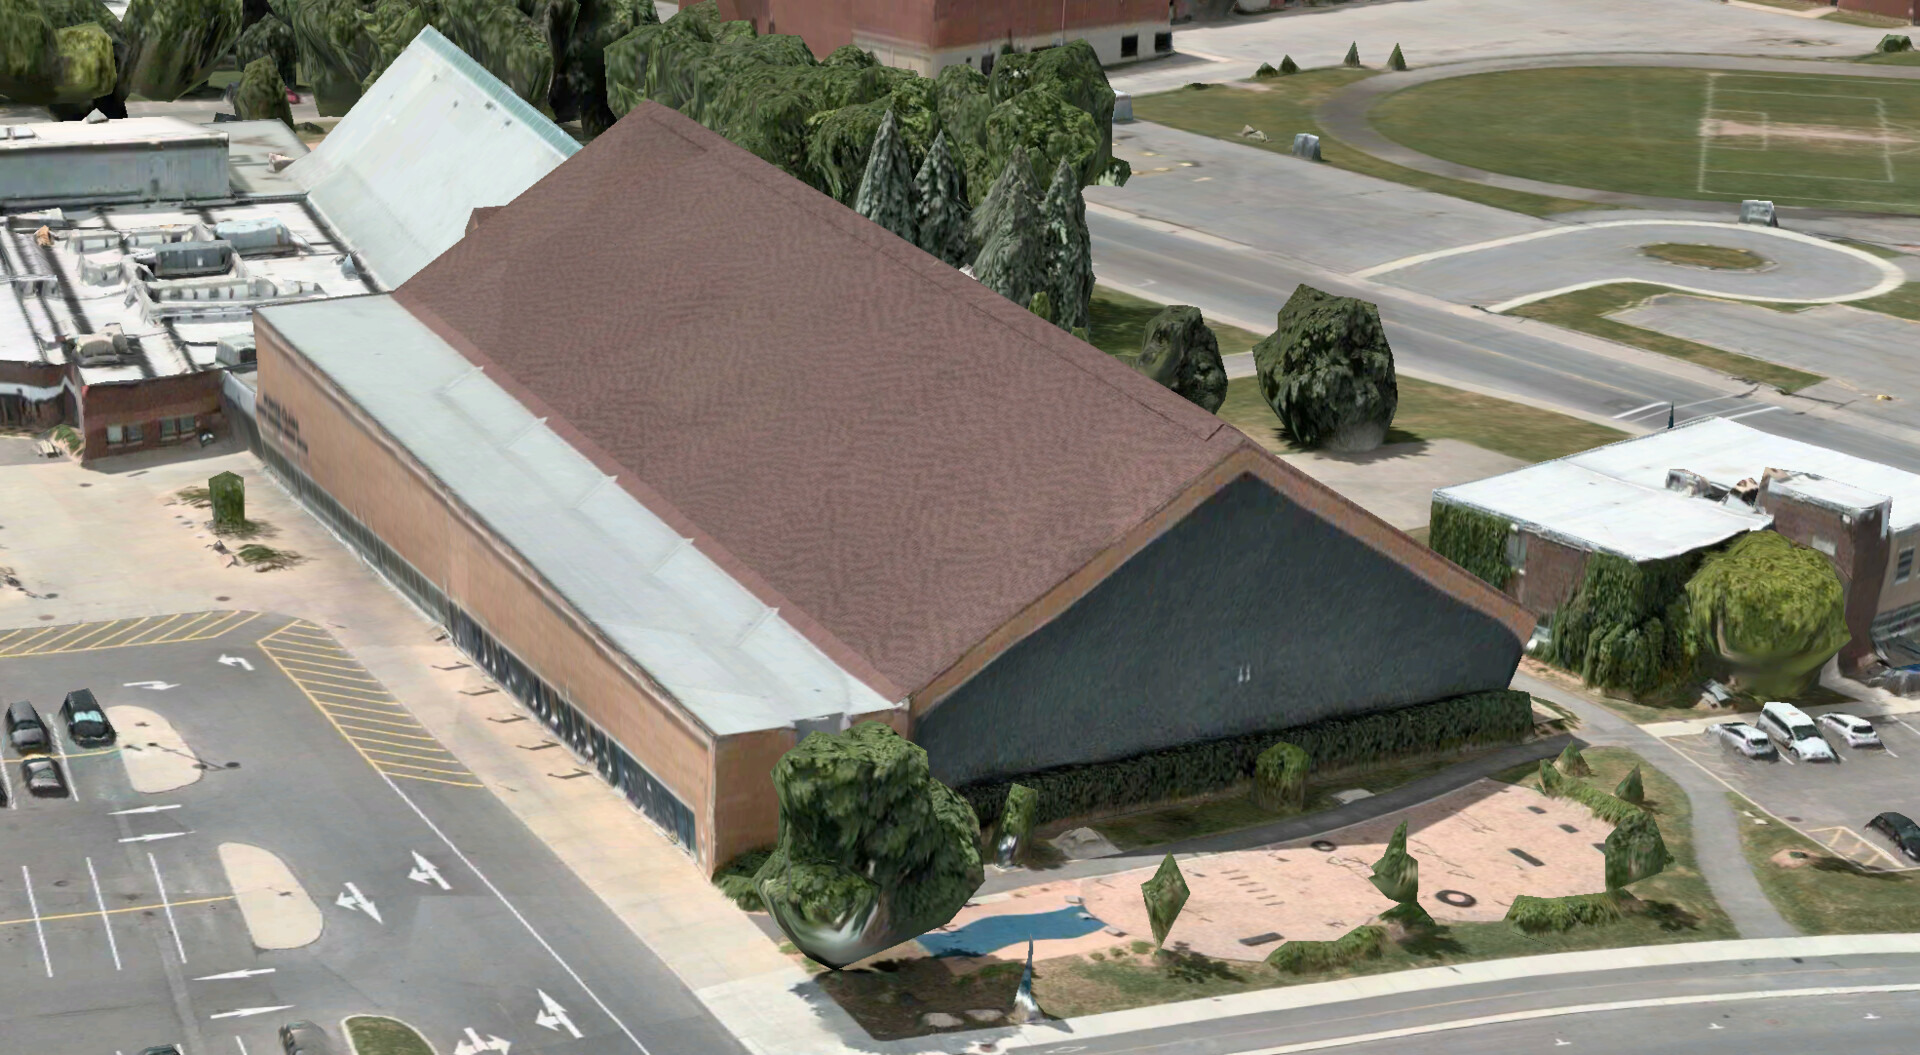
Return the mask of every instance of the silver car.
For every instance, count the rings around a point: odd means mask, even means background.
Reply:
[[[1819,726],[1826,732],[1839,738],[1849,746],[1855,748],[1877,748],[1885,746],[1873,725],[1860,717],[1838,712],[1829,712],[1818,719]]]
[[[68,787],[59,765],[51,758],[37,757],[26,760],[23,764],[22,769],[29,792],[35,796],[68,797]]]
[[[1747,757],[1759,759],[1777,759],[1776,748],[1766,733],[1753,725],[1743,722],[1726,722],[1714,725],[1713,729],[1723,742]]]

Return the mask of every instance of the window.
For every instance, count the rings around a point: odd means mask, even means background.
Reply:
[[[192,437],[196,432],[197,420],[193,415],[186,416],[161,418],[159,424],[159,437],[162,444]]]
[[[1506,563],[1519,574],[1524,574],[1527,554],[1526,535],[1516,528],[1510,528],[1507,538],[1505,550]]]
[[[1915,550],[1910,547],[1900,551],[1898,555],[1895,577],[1895,583],[1905,583],[1911,576]]]
[[[993,53],[988,53],[982,57],[980,68],[983,75],[990,75],[993,68],[995,57]]]
[[[1154,47],[1156,54],[1173,51],[1172,32],[1156,33],[1154,39]]]
[[[1120,53],[1122,58],[1128,58],[1137,57],[1139,40],[1137,34],[1122,36],[1120,44]]]
[[[138,424],[129,424],[124,426],[126,441],[129,444],[137,444],[142,442],[142,426]]]
[[[126,425],[109,425],[106,430],[108,445],[113,446],[135,445],[142,442],[142,433],[141,426],[136,423]]]

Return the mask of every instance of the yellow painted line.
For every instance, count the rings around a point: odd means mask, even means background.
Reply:
[[[154,626],[123,640],[116,642],[114,647],[123,647],[140,643],[150,643],[150,639],[146,640],[150,634],[156,637],[164,637],[170,625],[187,614],[182,613],[166,617]]]
[[[323,653],[300,648],[291,647],[282,641],[276,641],[269,645],[263,642],[262,647],[285,653],[291,656],[301,657],[295,662],[309,662],[315,659],[333,660],[352,659],[351,655],[344,650],[337,650],[337,653]]]
[[[229,624],[221,626],[217,629],[204,632],[183,640],[197,641],[206,640],[223,635],[260,617],[261,613],[247,613],[243,618]]]
[[[65,651],[70,644],[97,631],[99,623],[82,623],[60,628],[60,632],[56,634],[45,643],[36,646],[29,654],[33,654]],[[58,643],[63,641],[68,643],[64,645]]]
[[[449,763],[459,765],[457,759],[445,758],[436,758],[428,755],[388,750],[379,748],[367,747],[366,751],[371,754],[387,755],[400,758],[410,758],[422,761],[433,761],[445,764]]]
[[[357,665],[321,663],[313,661],[297,661],[289,660],[290,664],[296,662],[302,665],[298,668],[289,668],[310,678],[327,679],[342,682],[356,681],[376,685],[381,684],[377,679],[345,673],[340,673],[336,671],[365,670]]]
[[[19,758],[5,758],[0,761],[7,764],[22,764],[36,758],[44,758],[58,761],[63,758],[70,759],[93,757],[118,753],[122,749],[117,746],[90,751],[74,753],[67,753],[63,755],[40,754]]]
[[[92,648],[101,649],[119,647],[123,642],[120,636],[127,631],[116,631],[106,639],[96,644]],[[125,630],[140,632],[140,629],[153,620],[161,617],[143,617]]]
[[[109,909],[104,912],[97,910],[8,920],[0,920],[0,926],[18,925],[100,917],[106,915],[151,911],[164,906],[157,904]],[[166,905],[177,908],[236,900],[234,895],[227,895],[185,900],[167,900]]]
[[[183,639],[226,620],[231,613],[215,611],[208,611],[193,614],[186,623],[172,627],[159,639],[147,643],[154,643]]]
[[[343,706],[348,700],[353,704],[372,704],[398,707],[397,700],[390,694],[383,693],[379,697],[370,694],[356,695],[332,690],[306,679],[301,679],[315,695],[329,697],[343,702]]]
[[[417,740],[431,742],[436,742],[432,736],[414,736],[410,734],[395,732],[388,729],[364,729],[349,725],[343,727],[343,731],[365,735],[382,736],[390,736],[408,740]],[[357,717],[347,715],[335,716],[328,712],[330,717],[336,718],[338,722],[350,722],[361,721]]]
[[[128,623],[138,623],[138,619],[113,620],[103,623],[91,624],[94,628],[90,634],[102,634],[109,636],[121,628],[121,624]],[[90,644],[81,644],[76,642],[71,648],[76,651],[84,651],[94,647]]]
[[[333,641],[332,635],[324,631],[296,628],[290,624],[275,633],[289,639],[307,641],[311,643],[327,644]]]
[[[415,780],[459,787],[485,788],[485,784],[444,780],[404,773],[385,773],[391,778]]]
[[[9,647],[8,655],[18,655],[24,653],[17,651],[19,647],[50,633],[57,633],[62,627],[44,627],[35,629],[31,635],[25,640],[12,643]]]
[[[335,708],[346,710],[356,710],[342,705],[324,703],[316,700],[317,705],[341,720],[377,726],[389,726],[401,728],[425,729],[419,723],[411,721],[400,722],[376,718],[363,717],[357,714],[335,714]]]
[[[45,628],[27,627],[9,630],[0,635],[0,649],[5,649],[14,637],[23,634],[37,632]]]
[[[383,769],[394,768],[406,769],[448,776],[462,776],[469,775],[464,768],[452,769],[445,769],[408,763],[394,762],[382,759],[375,760],[375,764]]]
[[[290,664],[298,664],[303,671],[307,668],[316,668],[316,672],[365,670],[351,655],[329,656],[326,660],[298,657],[293,652],[276,643],[272,646],[286,654]],[[330,662],[338,659],[345,662]]]
[[[403,709],[396,707],[384,710],[330,702],[322,704],[330,710],[358,711],[370,714],[408,717],[411,721],[411,716]],[[418,726],[418,721],[412,721],[411,724]]]
[[[380,744],[391,747],[402,747],[416,751],[433,751],[447,754],[451,757],[451,752],[447,752],[441,748],[383,740],[367,735],[352,737],[357,743],[366,744]]]

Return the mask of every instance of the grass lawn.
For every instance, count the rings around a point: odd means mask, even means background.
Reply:
[[[1920,65],[1920,51],[1874,53],[1851,60],[1862,63],[1888,65]]]
[[[1739,825],[1744,853],[1763,889],[1783,916],[1806,935],[1920,931],[1920,872],[1869,872],[1835,855],[1737,794],[1727,793],[1737,815],[1750,814],[1768,821],[1760,825],[1743,815]],[[1782,863],[1774,858],[1795,851],[1807,856]]]
[[[1920,214],[1920,156],[1881,141],[1882,129],[1890,127],[1905,147],[1920,126],[1920,82],[1806,74],[1762,74],[1645,67],[1572,67],[1479,74],[1432,82],[1389,95],[1376,104],[1370,116],[1379,132],[1425,154],[1495,172],[1602,190],[1707,200],[1767,199],[1786,205]]]
[[[347,1019],[345,1024],[352,1048],[358,1055],[435,1055],[434,1050],[412,1027],[393,1019],[369,1016],[356,1016]]]
[[[1737,378],[1768,384],[1788,394],[1826,380],[1821,376],[1752,357],[1622,323],[1606,317],[1610,313],[1631,307],[1657,294],[1671,291],[1665,287],[1643,283],[1615,283],[1562,294],[1517,307],[1506,313],[1534,319],[1683,360]]]
[[[1333,66],[1257,81],[1264,91],[1211,84],[1203,89],[1187,88],[1135,98],[1134,107],[1136,118],[1288,155],[1295,133],[1319,134],[1324,162],[1338,168],[1511,211],[1542,217],[1577,210],[1609,208],[1592,202],[1543,196],[1455,180],[1392,164],[1325,135],[1314,116],[1319,105],[1347,85],[1381,71]],[[1267,134],[1266,143],[1241,137],[1240,131],[1248,125]]]
[[[1752,270],[1765,266],[1769,261],[1750,250],[1723,246],[1679,243],[1661,243],[1642,247],[1643,255],[1679,265],[1722,270]]]
[[[1908,282],[1885,294],[1870,298],[1845,302],[1846,306],[1873,311],[1914,321],[1920,321],[1920,282]],[[1794,312],[1818,306],[1811,304],[1791,304],[1763,303],[1762,306],[1785,312]]]
[[[1539,408],[1402,376],[1398,379],[1399,403],[1387,443],[1456,439],[1530,462],[1552,459],[1626,438],[1625,432]],[[1118,291],[1096,287],[1090,310],[1090,342],[1124,361],[1138,355],[1144,326],[1162,306]],[[1233,379],[1218,416],[1279,454],[1300,450],[1280,430],[1278,418],[1262,397],[1255,377]],[[1249,351],[1264,335],[1210,322],[1224,356]]]
[[[1823,16],[1823,20],[1853,25],[1877,28],[1897,29],[1909,27],[1910,23],[1906,20],[1853,11],[1837,10],[1827,15]]]

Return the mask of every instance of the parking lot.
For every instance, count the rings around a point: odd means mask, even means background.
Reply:
[[[1835,710],[1860,716],[1874,725],[1886,748],[1848,748],[1842,738],[1822,728],[1823,736],[1834,752],[1835,763],[1803,762],[1783,750],[1775,761],[1746,758],[1708,726],[1705,731],[1666,736],[1666,742],[1750,800],[1840,855],[1871,867],[1896,871],[1917,867],[1880,834],[1867,830],[1866,823],[1879,812],[1892,811],[1920,817],[1920,727],[1903,715],[1873,715],[1870,708],[1833,706],[1804,708],[1817,719],[1820,714]],[[1757,724],[1757,714],[1713,719]]]
[[[11,793],[0,819],[0,1030],[5,1051],[132,1055],[150,1045],[179,1044],[185,1053],[275,1053],[282,1022],[313,1019],[339,1040],[339,1022],[350,1014],[387,1014],[415,1025],[440,1052],[733,1052],[741,1050],[684,988],[511,813],[318,625],[262,613],[213,612],[0,632],[0,698],[32,701],[48,724],[71,794],[34,798],[21,784],[21,759],[9,744],[0,767]],[[79,749],[57,716],[65,692],[90,687],[119,727],[114,747]],[[293,886],[230,874],[222,859],[238,843],[284,862]],[[306,903],[319,913],[318,935],[295,948],[261,949],[261,930],[294,934]],[[182,777],[151,793],[155,760]]]

